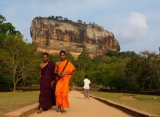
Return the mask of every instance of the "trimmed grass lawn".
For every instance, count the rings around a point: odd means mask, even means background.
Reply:
[[[34,103],[38,102],[39,92],[40,91],[31,91],[29,92],[0,92],[0,117],[1,117],[6,113],[22,107],[24,107],[28,105],[34,104]]]
[[[120,93],[116,93],[100,92],[92,92],[91,90],[90,94],[95,96],[104,98],[108,100],[109,100],[125,105],[136,108],[140,110],[141,110],[155,114],[160,115],[160,96],[146,95],[132,94]],[[122,95],[123,96],[126,95],[133,95],[134,97],[133,101],[132,99],[121,99]],[[156,96],[156,100],[155,98]]]

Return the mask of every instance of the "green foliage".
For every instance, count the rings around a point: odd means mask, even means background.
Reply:
[[[73,55],[72,57],[71,53],[67,53],[66,58],[68,60],[72,62],[73,64],[74,62],[75,61]]]
[[[118,56],[118,53],[119,52],[110,50],[105,54],[110,57],[113,56]]]
[[[5,75],[11,75],[12,77],[13,82],[14,86],[14,92],[16,89],[16,85],[21,81],[25,81],[25,79],[32,77],[34,74],[38,72],[37,69],[39,64],[39,60],[38,59],[34,53],[35,53],[35,45],[31,44],[27,44],[23,39],[22,35],[20,34],[17,34],[13,35],[7,35],[4,41],[3,45],[2,50],[6,52],[6,58],[10,60],[6,61],[5,59],[2,59],[6,62],[4,63],[7,68],[7,71],[3,71],[6,70],[2,68],[2,71],[8,73]]]
[[[1,83],[0,87],[0,91],[7,90],[11,89],[9,88],[13,86],[12,79],[12,77],[10,76],[4,76],[0,75],[0,85]]]
[[[98,70],[99,76],[101,76],[101,78],[99,78],[101,82],[104,87],[108,87],[108,86],[112,89],[114,87],[118,88],[117,89],[117,90],[124,89],[125,87],[125,79],[124,81],[125,76],[124,72],[122,71],[124,71],[124,67],[123,63],[110,63],[112,64],[101,65]]]
[[[126,52],[120,52],[118,55],[119,57],[124,58],[130,57],[131,58],[135,56],[136,55],[138,55],[133,51],[128,51]]]
[[[107,56],[112,57],[113,56],[121,58],[128,58],[129,57],[130,58],[135,56],[137,54],[133,51],[119,52],[111,50],[109,50],[106,54]]]
[[[20,84],[25,85],[25,82],[29,79],[35,78],[38,82],[37,77],[39,73],[38,66],[40,62],[39,56],[36,53],[36,48],[37,48],[35,44],[30,44],[24,41],[23,37],[18,30],[17,32],[15,28],[11,23],[7,22],[8,23],[4,22],[7,20],[1,14],[0,16],[0,45],[0,54],[1,52],[0,58],[0,62],[1,66],[0,67],[0,82],[6,86],[6,87],[10,87],[13,86],[13,89],[15,92],[17,84]],[[33,80],[29,80],[32,82],[34,81],[35,84],[35,81]],[[12,81],[12,86],[11,84]]]
[[[49,60],[55,62],[59,61],[60,59],[58,55],[54,55],[53,57],[53,55],[49,55]]]
[[[128,89],[130,91],[135,91],[139,90],[139,86],[140,87],[136,79],[132,78],[128,78],[127,80],[126,78],[126,89]]]
[[[75,61],[75,65],[78,71],[79,70],[84,70],[85,72],[92,69],[91,65],[92,67],[91,60],[91,59],[88,54],[90,54],[86,52],[82,52],[79,56],[77,60]]]
[[[20,34],[20,32],[15,30],[15,27],[9,22],[7,22],[5,23],[6,20],[5,17],[4,18],[1,14],[0,16],[0,45],[2,45],[6,36],[9,35]]]
[[[160,68],[160,63],[159,65],[160,61],[158,55],[154,54],[156,53],[151,53],[147,51],[143,51],[145,52],[141,52],[140,55],[134,56],[131,60],[126,63],[126,69],[125,71],[127,80],[128,79],[133,79],[129,81],[133,81],[137,83],[136,85],[137,87],[140,86],[142,91],[146,88],[150,89],[148,90],[153,90],[150,88],[157,88],[158,91],[159,87],[159,76],[160,76],[159,72]],[[133,84],[135,84],[134,82]]]
[[[111,54],[115,56],[111,56],[97,57],[93,59],[91,59],[88,55],[88,53],[84,52],[79,56],[78,60],[76,60],[74,65],[77,69],[77,71],[72,81],[73,81],[79,85],[82,86],[83,82],[83,78],[85,74],[87,74],[92,83],[92,85],[100,87],[113,89],[120,90],[127,90],[134,91],[141,90],[143,91],[144,89],[149,90],[153,90],[157,89],[158,90],[160,86],[160,71],[159,73],[160,67],[160,61],[155,53],[146,52],[146,51],[140,53],[139,55],[135,54],[135,52],[131,51],[132,52],[128,51],[127,52],[123,52],[117,53],[117,56],[114,52]]]
[[[73,77],[71,81],[72,83],[76,83],[78,87],[79,86],[83,86],[83,82],[84,76],[87,74],[83,71],[77,71],[75,75]]]

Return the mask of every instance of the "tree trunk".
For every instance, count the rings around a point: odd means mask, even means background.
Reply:
[[[144,80],[142,87],[142,91],[144,91],[144,88],[146,80]]]
[[[152,88],[151,84],[149,84],[149,85],[149,89],[151,92]]]
[[[14,83],[13,91],[16,92],[16,87],[17,83]]]

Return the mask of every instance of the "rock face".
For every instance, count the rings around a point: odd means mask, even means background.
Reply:
[[[32,41],[38,44],[38,51],[47,52],[51,54],[56,54],[61,50],[69,51],[75,58],[82,52],[84,51],[89,52],[89,53],[91,57],[105,55],[108,50],[111,50],[120,51],[120,47],[118,42],[114,36],[113,33],[107,31],[103,29],[104,28],[95,24],[88,24],[76,23],[71,21],[65,20],[67,21],[51,18],[53,19],[47,18],[34,18],[32,22],[32,27],[31,25],[30,31],[32,39]]]

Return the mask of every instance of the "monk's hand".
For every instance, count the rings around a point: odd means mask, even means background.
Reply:
[[[53,85],[54,81],[51,82],[51,87],[53,87]]]
[[[62,73],[61,76],[62,77],[66,76],[66,73]]]
[[[58,73],[58,76],[61,77],[62,73]]]
[[[55,80],[58,80],[59,79],[59,75],[58,77],[57,75]]]

